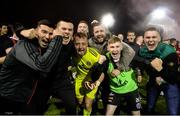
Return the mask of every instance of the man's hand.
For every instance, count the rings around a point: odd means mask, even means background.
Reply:
[[[21,35],[29,39],[33,39],[38,37],[38,36],[34,28],[33,28],[26,30],[22,30],[20,33]]]
[[[151,64],[151,66],[159,72],[163,69],[162,64],[163,63],[161,59],[157,58],[153,59],[155,60],[152,60],[150,64]]]
[[[161,78],[163,77],[156,77],[156,82],[159,86],[165,81]]]
[[[54,36],[61,35],[62,37],[62,33],[60,33],[60,32],[57,27],[55,30],[54,28],[53,35]]]
[[[95,84],[88,81],[84,81],[86,82],[83,84],[85,84],[85,88],[89,90],[93,90],[95,88]]]
[[[120,73],[121,72],[117,69],[114,69],[111,73],[112,76],[117,77]]]
[[[95,89],[95,88],[99,87],[99,86],[101,82],[97,80],[96,82],[92,83],[88,81],[85,81],[85,88],[91,90]]]
[[[101,64],[105,61],[106,61],[106,57],[104,55],[100,55],[100,57],[98,63]]]

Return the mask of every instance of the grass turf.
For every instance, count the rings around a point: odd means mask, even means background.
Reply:
[[[60,99],[55,98],[51,98],[48,103],[49,106],[47,110],[44,114],[45,115],[61,115],[65,114],[65,110],[62,103],[58,100]],[[142,83],[139,84],[138,87],[139,85],[139,90],[141,94],[142,98],[141,100],[142,108],[142,115],[146,104],[146,98],[145,100],[146,93],[145,86],[147,82],[148,79],[146,75],[145,75],[143,79],[142,78]],[[160,96],[158,99],[155,110],[155,114],[161,115],[163,114],[167,114],[166,105],[165,100],[163,96]],[[102,102],[101,98],[98,102],[98,108],[96,113],[97,115],[101,115],[101,112],[103,108]],[[126,112],[122,110],[120,113],[121,114],[127,114]]]

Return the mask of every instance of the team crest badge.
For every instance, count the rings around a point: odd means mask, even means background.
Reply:
[[[91,62],[87,61],[86,63],[89,67],[91,64]]]

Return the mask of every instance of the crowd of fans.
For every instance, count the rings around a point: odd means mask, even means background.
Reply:
[[[36,27],[29,29],[25,28],[22,24],[18,23],[14,24],[14,25],[2,24],[0,30],[0,101],[0,114],[36,114],[43,115],[47,108],[47,102],[52,96],[62,100],[67,115],[92,115],[97,113],[97,95],[99,95],[103,103],[103,108],[102,115],[117,115],[121,109],[121,107],[127,107],[127,114],[136,115],[146,114],[150,115],[154,114],[156,103],[159,95],[163,91],[167,107],[167,114],[172,115],[176,115],[180,114],[180,70],[179,66],[180,62],[180,43],[176,38],[163,39],[162,35],[156,27],[147,27],[142,35],[138,35],[135,31],[129,30],[126,35],[120,34],[114,35],[102,24],[96,20],[92,21],[90,25],[92,28],[92,34],[90,34],[89,27],[89,23],[82,19],[75,28],[72,21],[68,19],[59,20],[56,24],[52,24],[48,19],[43,19],[37,22]],[[142,83],[141,82],[145,72],[148,76],[148,82],[146,86],[147,98],[146,108],[142,108],[138,87],[138,83]],[[121,102],[125,102],[127,106],[121,106]]]

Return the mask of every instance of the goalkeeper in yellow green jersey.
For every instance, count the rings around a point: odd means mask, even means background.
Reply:
[[[102,81],[100,77],[95,83],[94,85],[90,84],[90,82],[93,77],[91,77],[92,70],[96,64],[101,64],[105,58],[105,56],[100,55],[96,50],[90,47],[88,47],[88,39],[86,35],[82,33],[76,33],[74,36],[74,44],[76,51],[75,57],[73,57],[74,64],[77,72],[75,80],[75,91],[78,102],[82,107],[83,105],[83,115],[90,115],[92,108],[93,100],[97,91],[98,87],[99,86],[101,81]],[[103,78],[103,75],[100,76]]]

